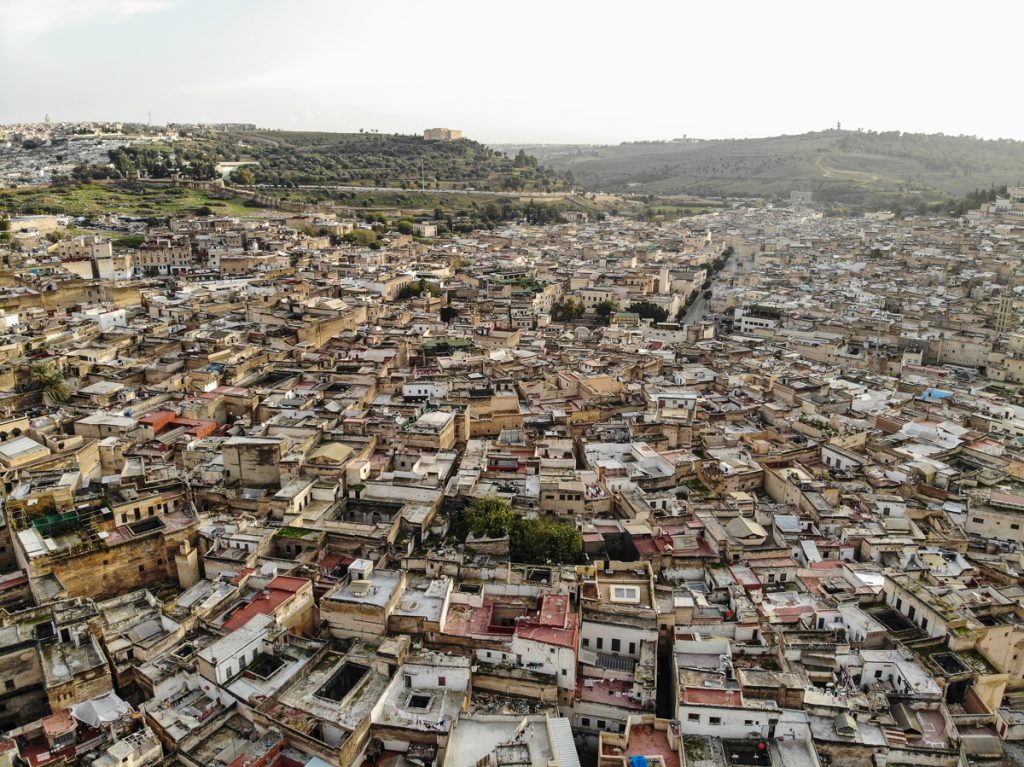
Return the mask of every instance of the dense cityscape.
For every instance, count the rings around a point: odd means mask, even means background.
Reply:
[[[447,127],[412,136],[273,133],[248,124],[51,123],[49,119],[0,128],[0,767],[516,767],[921,766],[1013,765],[1024,747],[1024,186],[993,186],[955,202],[841,210],[798,182],[787,197],[655,195],[626,180],[615,191],[588,189],[528,154],[489,150]]]

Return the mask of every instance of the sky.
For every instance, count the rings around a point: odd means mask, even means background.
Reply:
[[[612,143],[682,137],[727,138],[791,134],[834,127],[972,135],[1024,140],[1024,113],[1015,79],[1024,9],[1021,0],[992,0],[979,7],[940,0],[753,2],[520,0],[516,2],[389,0],[0,0],[0,123],[51,120],[104,120],[170,122],[249,122],[265,128],[416,133],[428,127],[456,127],[472,138],[491,143]]]

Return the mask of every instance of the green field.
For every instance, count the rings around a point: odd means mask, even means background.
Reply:
[[[125,182],[46,185],[0,191],[0,209],[12,214],[55,213],[78,216],[94,216],[108,214],[118,214],[146,218],[164,218],[169,216],[193,214],[202,207],[207,207],[215,214],[239,216],[254,216],[267,215],[262,209],[245,206],[241,199],[218,199],[199,191],[168,186]]]

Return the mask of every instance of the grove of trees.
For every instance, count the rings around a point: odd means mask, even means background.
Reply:
[[[574,525],[562,522],[550,517],[524,518],[515,513],[507,500],[496,497],[480,498],[463,513],[460,518],[453,520],[452,532],[464,542],[470,533],[491,538],[510,537],[510,558],[516,562],[538,564],[575,564],[581,561],[583,550],[582,534]]]

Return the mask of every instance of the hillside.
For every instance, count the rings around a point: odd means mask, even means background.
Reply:
[[[555,170],[571,173],[575,180],[591,189],[714,196],[787,197],[792,190],[810,190],[816,201],[843,205],[868,206],[938,202],[965,195],[974,189],[1016,183],[1024,178],[1024,142],[938,135],[860,132],[833,130],[799,135],[752,139],[621,144],[616,146],[497,146],[508,153],[524,149]]]
[[[243,174],[246,182],[273,185],[345,185],[448,189],[533,190],[556,191],[566,187],[558,174],[539,166],[533,157],[507,157],[473,140],[427,141],[420,136],[373,133],[342,134],[338,133],[257,130],[234,133],[202,134],[184,143],[185,154],[200,165],[206,160],[236,162],[252,161],[246,168],[254,175]]]

